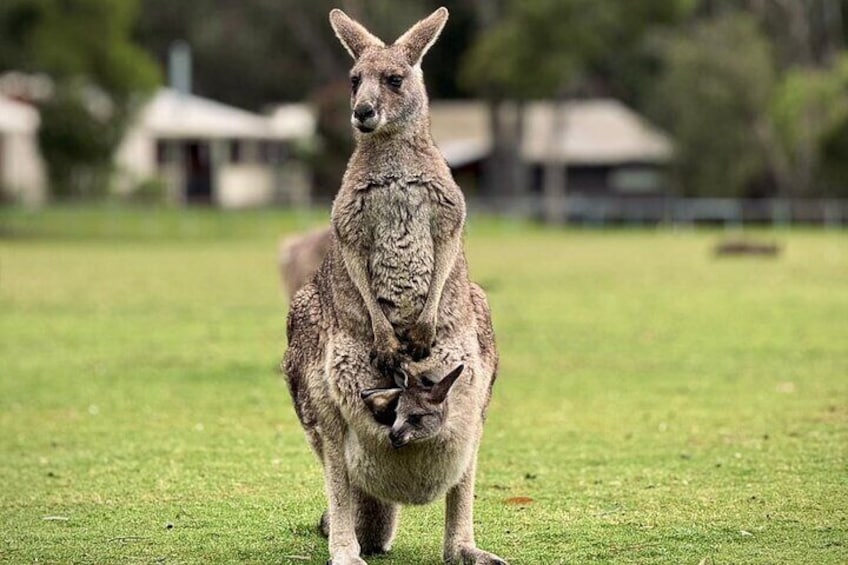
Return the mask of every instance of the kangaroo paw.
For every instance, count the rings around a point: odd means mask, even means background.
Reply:
[[[401,353],[397,349],[383,348],[376,348],[370,353],[371,365],[383,375],[389,377],[393,377],[400,367],[403,360]]]
[[[404,332],[401,338],[405,345],[404,350],[414,361],[418,361],[429,356],[432,347],[435,341],[435,326],[422,322],[418,322]]]

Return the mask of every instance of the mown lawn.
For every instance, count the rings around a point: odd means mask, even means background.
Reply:
[[[473,274],[490,292],[502,361],[479,464],[476,515],[478,544],[518,564],[579,563],[848,563],[848,233],[806,230],[758,233],[785,246],[778,259],[714,258],[710,248],[724,235],[717,231],[621,230],[611,232],[543,229],[519,223],[470,218],[467,248]],[[178,212],[104,208],[0,213],[0,563],[324,563],[328,551],[313,527],[324,505],[321,474],[298,426],[277,366],[284,350],[285,301],[275,268],[277,236],[326,221],[322,214]],[[440,563],[443,507],[406,509],[393,554],[370,561],[384,564]]]

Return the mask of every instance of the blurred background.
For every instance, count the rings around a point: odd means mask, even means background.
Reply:
[[[424,59],[434,136],[470,203],[465,242],[472,277],[486,289],[497,331],[501,362],[479,461],[475,509],[480,545],[515,563],[845,563],[848,534],[848,339],[848,123],[848,0],[39,0],[0,0],[0,532],[0,563],[326,563],[327,547],[313,527],[325,506],[320,468],[306,445],[278,368],[285,348],[285,305],[294,287],[287,265],[315,266],[325,252],[321,235],[352,146],[348,92],[349,57],[330,30],[327,11],[338,5],[389,42],[444,2],[452,13],[443,34]],[[395,551],[377,563],[438,563],[443,506],[406,510]]]
[[[450,9],[451,21],[423,64],[431,98],[433,134],[474,208],[557,222],[601,224],[608,222],[808,222],[841,225],[848,220],[848,21],[848,0],[498,0],[314,0],[119,0],[4,0],[0,5],[0,180],[3,202],[35,206],[68,201],[104,201],[231,208],[277,206],[325,208],[335,193],[351,149],[347,71],[351,62],[329,29],[327,12],[338,5],[389,42],[442,3]]]

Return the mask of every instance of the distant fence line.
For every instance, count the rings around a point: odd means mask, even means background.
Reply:
[[[848,199],[757,199],[646,197],[640,198],[571,196],[553,201],[531,196],[508,198],[469,198],[469,207],[474,210],[534,219],[556,218],[569,223],[589,225],[622,224],[652,224],[665,223],[679,225],[702,224],[722,224],[726,226],[742,225],[747,223],[780,225],[797,224],[816,224],[832,227],[845,227],[848,223]]]

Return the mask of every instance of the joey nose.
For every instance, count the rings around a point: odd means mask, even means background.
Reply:
[[[398,449],[402,447],[408,443],[402,432],[392,430],[389,435],[389,437],[391,444],[394,449]]]
[[[354,114],[355,118],[361,122],[363,122],[368,119],[375,115],[375,110],[373,106],[369,103],[364,103],[356,106],[354,110]]]

